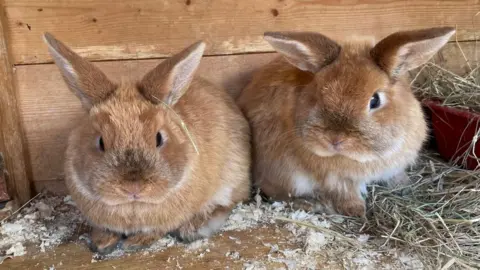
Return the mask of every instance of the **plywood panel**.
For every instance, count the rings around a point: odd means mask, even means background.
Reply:
[[[319,31],[336,38],[358,34],[382,37],[394,31],[417,28],[441,26],[457,26],[459,40],[474,40],[480,35],[479,30],[480,16],[475,16],[480,9],[480,2],[476,0],[394,0],[388,1],[360,0],[356,1],[308,0],[214,0],[177,0],[171,1],[149,0],[128,1],[62,0],[5,0],[5,11],[7,15],[10,40],[14,63],[42,63],[51,61],[41,37],[44,31],[50,31],[81,54],[91,59],[122,59],[162,57],[169,55],[197,40],[202,39],[207,42],[207,54],[212,55],[272,51],[271,47],[262,39],[263,31],[292,30]]]
[[[18,85],[19,105],[24,124],[32,168],[33,181],[63,179],[63,156],[69,131],[73,128],[84,113],[78,100],[68,89],[62,80],[61,76],[55,65],[51,64],[44,65],[17,66],[15,73]],[[217,84],[222,86],[235,96],[248,82],[250,72],[255,68],[267,62],[275,56],[275,54],[260,54],[255,55],[221,56],[204,58],[199,69],[199,74]],[[147,60],[137,61],[131,60],[126,61],[100,62],[96,64],[112,79],[118,81],[123,77],[137,79],[161,61],[157,60]]]

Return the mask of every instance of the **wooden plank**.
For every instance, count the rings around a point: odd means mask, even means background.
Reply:
[[[69,131],[73,128],[84,113],[78,100],[66,87],[56,66],[52,64],[38,65],[18,66],[15,73],[18,86],[19,104],[26,135],[32,168],[33,181],[63,179],[63,156]],[[199,74],[217,84],[222,86],[235,96],[246,84],[253,69],[270,61],[276,54],[261,54],[255,55],[221,56],[204,58],[199,69]],[[161,62],[160,60],[143,60],[141,61],[123,61],[103,62],[95,63],[113,80],[119,81],[121,77],[138,79],[157,64]]]
[[[4,24],[5,20],[3,12],[0,15],[0,152],[3,152],[5,161],[5,169],[9,174],[7,186],[10,192],[17,205],[22,204],[29,200],[31,195],[30,183],[27,175],[25,162],[24,137],[17,105],[17,99],[12,71],[12,67],[5,37],[5,31]]]
[[[480,42],[460,42],[458,43],[452,42],[448,44],[434,57],[433,62],[445,68],[446,69],[459,75],[463,75],[470,72],[477,67],[480,66]]]
[[[3,154],[4,153],[0,152],[0,202],[2,202],[10,200],[10,196],[9,196],[6,182],[8,177],[8,174],[6,170],[5,171],[5,166]]]
[[[205,1],[193,0],[160,1],[156,0],[121,1],[69,0],[5,0],[5,11],[7,15],[9,36],[15,64],[42,63],[51,61],[41,37],[44,31],[50,31],[82,55],[92,59],[133,59],[163,57],[171,54],[199,39],[207,41],[207,55],[230,54],[273,51],[271,47],[262,39],[263,31],[300,30],[322,32],[334,38],[340,38],[354,34],[382,37],[398,30],[440,26],[457,26],[458,40],[476,40],[479,36],[480,16],[475,16],[480,9],[480,2],[476,0],[401,0],[383,1],[361,0],[357,1],[303,0],[246,0],[242,1],[228,0]]]
[[[55,180],[34,181],[33,180],[34,190],[37,192],[47,192],[56,195],[63,196],[68,195],[68,190],[63,179],[59,179]]]
[[[278,246],[280,250],[291,249],[303,249],[302,244],[292,239],[292,234],[284,229],[276,229],[274,225],[268,227],[242,231],[228,231],[216,236],[209,240],[210,244],[197,250],[187,250],[183,247],[172,247],[160,252],[146,254],[139,252],[126,257],[104,261],[92,262],[92,254],[82,245],[72,243],[61,246],[53,250],[42,253],[20,257],[5,261],[2,266],[10,270],[50,269],[94,269],[185,269],[199,270],[216,269],[244,269],[244,264],[250,261],[259,261],[268,269],[286,269],[286,265],[279,260],[268,260],[271,248],[268,244]],[[339,258],[328,258],[328,254],[320,252],[315,257],[319,270],[328,265],[328,269],[343,269],[343,261]],[[240,257],[226,256],[227,252],[238,252]],[[280,253],[271,253],[272,257],[281,257]]]

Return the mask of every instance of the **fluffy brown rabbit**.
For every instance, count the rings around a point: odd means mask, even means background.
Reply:
[[[173,233],[188,241],[209,236],[221,227],[235,205],[248,197],[250,190],[250,137],[248,123],[227,92],[194,75],[202,57],[205,46],[203,42],[196,43],[160,64],[148,73],[137,83],[113,83],[95,66],[79,56],[47,32],[44,37],[53,58],[71,91],[78,97],[87,113],[69,137],[65,165],[66,183],[73,199],[92,226],[90,247],[93,251],[108,253],[118,246],[128,250],[134,250],[149,245],[167,233]]]
[[[445,27],[394,33],[377,43],[362,41],[350,41],[341,45],[321,34],[308,32],[268,32],[263,36],[282,56],[260,69],[238,99],[238,103],[249,121],[253,139],[253,181],[268,197],[310,203],[314,210],[357,216],[365,216],[365,202],[366,184],[372,182],[400,183],[409,180],[404,169],[415,161],[426,137],[426,123],[419,103],[415,98],[404,75],[429,60],[449,39],[455,32],[453,28]]]

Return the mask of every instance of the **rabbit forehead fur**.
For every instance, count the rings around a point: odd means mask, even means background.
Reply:
[[[96,105],[90,110],[90,118],[93,123],[93,128],[102,135],[107,148],[118,150],[124,149],[151,148],[156,145],[156,136],[159,131],[164,139],[175,139],[175,142],[184,142],[185,138],[184,134],[180,129],[179,123],[163,104],[157,105],[145,100],[133,83],[123,82],[109,98],[103,102]]]

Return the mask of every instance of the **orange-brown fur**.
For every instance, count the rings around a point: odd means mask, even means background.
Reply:
[[[346,43],[338,51],[332,41],[320,36],[321,41],[315,41],[315,34],[293,32],[286,35],[308,46],[322,44],[325,48],[315,47],[304,64],[303,51],[297,54],[289,47],[291,43],[281,44],[280,49],[285,48],[285,57],[280,57],[260,69],[254,76],[253,80],[243,91],[237,102],[249,121],[252,130],[254,183],[267,195],[275,199],[291,199],[304,198],[311,199],[328,210],[348,215],[364,216],[365,205],[361,195],[362,185],[374,181],[405,181],[407,177],[403,169],[414,162],[426,137],[426,125],[421,108],[404,77],[391,75],[389,70],[377,64],[372,58],[373,45],[365,43]],[[372,113],[367,110],[370,99],[377,89],[385,94],[387,104]],[[312,180],[311,189],[299,191],[295,188],[302,184],[295,180],[306,176]],[[385,63],[395,63],[393,49],[384,54],[377,52]],[[336,139],[343,141],[339,153],[330,151],[330,142]],[[387,48],[403,45],[389,39]],[[334,60],[323,65],[314,61],[333,58]],[[284,36],[274,33],[269,35],[274,38]]]
[[[78,188],[71,178],[73,171],[97,174],[92,169],[94,165],[105,160],[95,148],[95,137],[99,135],[93,126],[97,113],[107,113],[115,124],[109,131],[104,123],[98,125],[106,129],[102,133],[105,138],[106,148],[113,146],[121,151],[125,149],[144,149],[145,159],[138,162],[138,166],[146,165],[142,162],[161,161],[178,165],[182,171],[192,171],[187,185],[166,197],[163,195],[173,188],[171,181],[180,181],[182,175],[166,175],[164,181],[147,184],[149,176],[137,180],[145,181],[148,203],[136,202],[123,205],[107,205],[125,203],[129,200],[118,196],[124,186],[122,178],[106,179],[100,182],[88,183],[89,186],[97,186],[101,193],[101,201],[89,200],[81,202],[84,213],[92,223],[101,225],[115,231],[134,232],[138,230],[138,222],[146,227],[168,232],[178,227],[181,222],[189,219],[202,210],[208,213],[214,209],[203,209],[205,205],[224,183],[236,178],[243,179],[238,185],[232,203],[246,198],[248,175],[244,168],[232,168],[238,175],[230,175],[231,171],[223,172],[228,163],[236,161],[239,167],[248,167],[248,163],[245,159],[245,147],[248,141],[248,129],[245,125],[244,120],[239,117],[233,104],[225,102],[227,94],[203,81],[195,80],[190,89],[173,109],[179,114],[192,134],[201,154],[196,154],[191,143],[182,129],[178,120],[162,105],[153,105],[141,99],[134,85],[120,86],[112,97],[91,110],[90,114],[70,136],[66,159],[67,185],[75,201],[84,199],[78,192]],[[157,151],[152,147],[155,133],[143,131],[162,129],[166,129],[172,143],[165,145],[163,155],[168,158],[156,161],[156,155],[147,150]],[[152,127],[141,121],[139,115],[155,107],[158,111],[156,122],[150,117]],[[106,171],[111,164],[97,166],[98,174],[120,173],[116,170]],[[137,222],[132,222],[131,217],[139,218]],[[109,137],[116,138],[110,143]],[[163,194],[155,197],[154,194]]]
[[[137,83],[122,82],[119,86],[104,80],[99,82],[95,89],[108,92],[98,94],[91,90],[81,89],[79,94],[88,112],[69,137],[65,166],[67,186],[74,201],[90,223],[95,227],[93,245],[100,244],[95,249],[108,252],[111,248],[102,243],[111,244],[112,235],[129,235],[124,245],[131,247],[146,245],[168,232],[181,230],[180,236],[189,241],[203,236],[197,230],[219,215],[221,219],[226,218],[235,204],[247,198],[250,190],[249,174],[250,158],[250,144],[248,123],[227,92],[200,78],[194,78],[180,94],[169,93],[168,84],[174,80],[168,77],[174,66],[188,57],[190,53],[188,49],[164,63]],[[89,82],[94,86],[98,71],[84,60],[70,55],[68,59],[76,72],[75,76],[70,76],[68,67],[62,70],[62,59],[56,60],[73,91],[77,91],[78,82]],[[68,50],[51,39],[52,50],[61,51],[61,55],[68,55]],[[180,122],[184,122],[198,149],[198,155]],[[157,147],[156,132],[162,132],[163,146]],[[96,143],[100,135],[103,140],[105,151],[100,151]],[[134,200],[130,195],[133,190],[138,197]],[[96,101],[91,94],[102,97]],[[78,79],[71,84],[71,77]],[[181,231],[185,226],[192,229]],[[165,104],[171,102],[169,110]],[[108,85],[115,85],[112,91]]]

